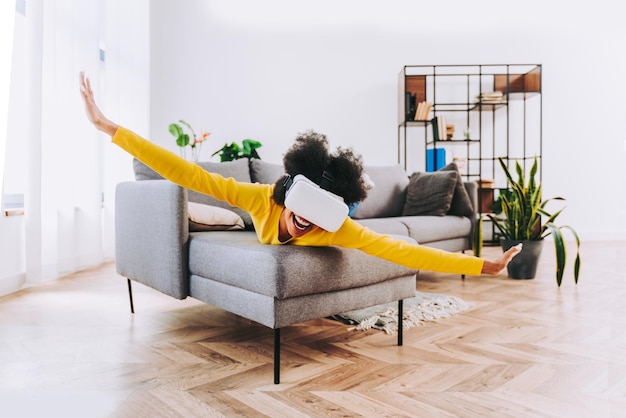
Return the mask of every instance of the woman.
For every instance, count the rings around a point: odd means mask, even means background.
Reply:
[[[196,164],[188,161],[144,139],[127,129],[106,118],[96,104],[89,80],[80,72],[80,89],[88,119],[97,129],[112,137],[113,142],[167,179],[184,187],[225,201],[250,213],[260,242],[267,244],[289,244],[307,246],[336,246],[359,249],[367,253],[410,268],[457,274],[478,275],[482,274],[497,275],[504,269],[511,259],[521,251],[521,246],[513,247],[494,262],[460,253],[452,253],[411,243],[374,232],[347,217],[336,232],[328,232],[294,213],[283,205],[288,184],[284,178],[273,185],[253,183],[241,183],[204,170]],[[335,154],[328,154],[327,142],[324,136],[310,132],[298,137],[295,144],[284,156],[284,164],[287,178],[302,174],[319,185],[324,173],[329,171],[334,179],[328,189],[344,199],[347,205],[362,200],[367,193],[362,178],[362,160],[350,150],[339,149]]]

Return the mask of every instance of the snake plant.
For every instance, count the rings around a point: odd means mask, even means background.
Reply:
[[[561,287],[566,261],[566,244],[563,234],[563,230],[569,230],[574,236],[577,248],[577,252],[574,264],[574,278],[576,285],[578,282],[581,264],[580,253],[580,240],[575,230],[569,226],[558,226],[555,222],[556,218],[562,213],[564,207],[551,214],[545,207],[551,201],[564,201],[563,197],[556,197],[542,201],[542,184],[537,182],[535,178],[538,170],[537,158],[535,158],[527,180],[519,161],[516,161],[515,167],[517,175],[517,180],[514,179],[507,165],[503,159],[499,158],[500,165],[504,171],[509,185],[509,193],[501,193],[499,198],[502,212],[502,216],[488,215],[491,220],[506,240],[534,241],[541,240],[550,235],[553,237],[556,254],[556,277],[557,285]]]

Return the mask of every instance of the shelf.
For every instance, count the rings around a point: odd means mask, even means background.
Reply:
[[[508,64],[482,65],[405,65],[398,76],[398,164],[404,156],[404,168],[407,169],[407,137],[422,138],[424,146],[424,157],[419,153],[419,159],[424,158],[424,171],[428,164],[428,154],[447,148],[447,154],[465,161],[463,178],[470,180],[493,179],[496,185],[506,185],[506,179],[501,171],[497,158],[502,157],[509,161],[528,161],[536,156],[541,160],[542,140],[542,101],[541,97],[542,83],[542,66],[538,64]],[[455,125],[457,138],[435,141],[431,120],[442,115],[446,124]],[[410,119],[418,104],[424,101],[432,103],[427,121],[415,121]],[[495,194],[502,188],[494,186],[489,192]],[[421,160],[412,170],[421,170]],[[489,95],[495,91],[503,94]],[[468,139],[464,136],[468,130]]]
[[[413,120],[406,120],[408,121],[401,122],[400,126],[427,126],[431,124],[432,123],[431,120],[424,121],[420,120],[419,121]]]
[[[514,93],[541,93],[541,67],[537,66],[537,67],[527,72],[520,74],[498,74],[494,75],[494,91],[500,91],[505,94]]]
[[[476,143],[477,144],[481,142],[480,140],[476,139],[451,139],[449,140],[441,140],[435,141],[431,140],[427,140],[426,144],[429,145],[437,144],[450,145],[464,145]]]
[[[398,82],[399,94],[399,123],[407,121],[407,115],[412,115],[412,107],[423,101],[430,101],[435,105],[432,111],[466,111],[466,106],[472,108],[478,106],[472,99],[481,94],[499,91],[505,96],[502,103],[481,105],[484,110],[493,110],[501,106],[506,106],[509,101],[518,100],[525,100],[535,95],[541,94],[542,86],[542,69],[540,64],[472,64],[470,65],[405,65],[399,76]],[[459,96],[453,100],[446,100],[445,95],[451,91],[459,92],[464,89],[467,94]],[[439,92],[445,92],[442,97]]]
[[[471,106],[469,110],[472,111],[487,111],[499,109],[508,106],[508,102],[503,102],[501,103],[475,103]]]

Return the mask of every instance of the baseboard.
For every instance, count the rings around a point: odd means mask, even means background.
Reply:
[[[8,294],[16,292],[26,287],[26,280],[24,272],[19,274],[0,278],[0,297],[4,296]]]

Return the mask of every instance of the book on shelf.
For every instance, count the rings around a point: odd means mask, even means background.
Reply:
[[[442,141],[447,139],[446,125],[444,116],[437,116],[432,119],[433,139],[435,141]]]
[[[488,104],[498,104],[504,102],[504,94],[500,91],[494,91],[492,92],[484,92],[477,96],[476,97],[476,101],[481,103]]]
[[[431,102],[423,101],[418,104],[414,119],[416,121],[428,121],[429,119],[428,117],[433,104]]]
[[[443,116],[438,116],[438,121],[439,137],[443,140],[447,140],[446,125],[445,117]]]
[[[416,113],[416,95],[406,91],[405,96],[405,114],[406,120],[410,120],[414,118]]]
[[[439,148],[435,149],[431,148],[426,150],[426,172],[432,172],[436,171],[440,169],[446,165],[446,150],[443,148]]]

